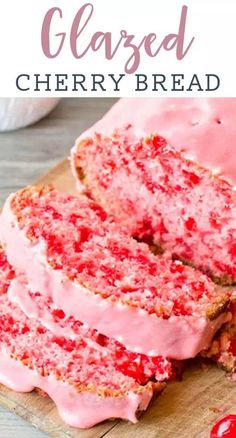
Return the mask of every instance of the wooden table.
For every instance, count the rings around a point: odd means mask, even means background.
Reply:
[[[115,99],[78,99],[63,99],[58,106],[49,116],[38,123],[25,129],[7,133],[0,134],[0,204],[2,205],[7,195],[12,192],[36,180],[41,174],[45,173],[59,161],[69,154],[70,149],[77,136],[101,117],[115,101]],[[19,418],[5,411],[0,408],[0,438],[44,438],[47,436],[40,432]]]

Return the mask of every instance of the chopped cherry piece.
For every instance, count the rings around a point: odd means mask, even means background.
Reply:
[[[173,263],[170,268],[171,272],[174,273],[182,273],[184,269],[184,266],[180,263]]]
[[[116,167],[116,165],[114,161],[110,159],[109,158],[106,162],[106,163],[113,171]]]
[[[39,326],[37,329],[37,331],[39,334],[43,334],[46,333],[46,329],[43,327]]]
[[[103,221],[105,221],[107,219],[107,215],[105,211],[98,205],[96,204],[92,204],[91,207],[92,210],[95,211],[95,212],[99,218]]]
[[[102,346],[106,346],[108,342],[108,338],[105,336],[101,334],[98,334],[96,338],[97,343]]]
[[[68,352],[72,352],[75,349],[76,345],[76,341],[72,340],[73,339],[60,338],[54,337],[53,340],[55,343],[66,351]]]
[[[152,275],[156,275],[157,273],[157,267],[155,263],[151,264],[149,266],[149,273]]]
[[[210,438],[235,438],[236,436],[236,415],[230,415],[226,416],[216,423],[212,429],[211,432]]]
[[[28,326],[25,325],[22,329],[21,332],[23,334],[29,333],[30,330]]]
[[[116,242],[112,242],[110,245],[110,249],[111,249],[113,255],[114,255],[119,259],[123,260],[129,258],[131,254],[129,248],[123,247],[123,248],[118,245],[117,244]]]
[[[91,233],[91,230],[87,227],[80,227],[80,243],[83,243],[88,240],[89,237]]]
[[[65,343],[63,347],[67,352],[72,352],[76,347],[76,341],[75,341],[71,339],[67,339],[66,338]]]
[[[186,313],[185,304],[183,303],[178,299],[174,299],[173,302],[173,308],[175,312],[175,314],[180,316],[181,315],[185,315]]]
[[[76,241],[73,243],[73,247],[76,253],[80,252],[81,250],[81,242]]]
[[[179,192],[182,191],[182,187],[180,185],[176,185],[174,188],[175,190]]]
[[[59,338],[55,337],[51,340],[54,342],[59,346],[62,348],[64,347],[64,340],[63,338]]]
[[[194,218],[190,217],[185,221],[185,227],[190,231],[195,231],[197,227],[196,224],[196,220],[195,222]]]
[[[153,139],[153,145],[155,148],[157,150],[166,145],[167,144],[165,139],[162,137],[158,136],[154,136]]]
[[[54,309],[52,313],[54,317],[61,319],[64,319],[65,318],[65,314],[63,310],[59,309]]]
[[[193,184],[195,184],[193,185],[199,184],[200,180],[200,177],[197,175],[195,173],[183,170],[183,174],[188,178],[188,182],[189,181]]]
[[[231,256],[236,257],[236,243],[234,243],[231,247],[229,251],[231,255]]]
[[[126,361],[119,363],[118,361],[117,365],[117,369],[124,374],[130,377],[132,377],[140,384],[146,384],[148,380],[148,376],[145,375],[143,367],[140,367],[134,360],[131,362],[127,359]]]
[[[162,219],[159,224],[159,231],[161,235],[167,233],[168,233],[168,231],[164,224],[164,222]]]

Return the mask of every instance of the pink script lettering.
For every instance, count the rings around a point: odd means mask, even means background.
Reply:
[[[124,66],[124,71],[129,74],[135,73],[139,67],[141,62],[141,56],[143,53],[150,57],[156,57],[161,50],[169,51],[176,50],[176,59],[181,60],[185,57],[193,43],[195,38],[193,36],[187,45],[185,42],[185,36],[188,7],[183,5],[181,12],[178,29],[177,33],[170,33],[157,43],[158,38],[156,33],[150,33],[138,39],[136,35],[130,34],[125,30],[121,30],[117,39],[111,32],[95,31],[89,38],[89,43],[83,44],[83,38],[88,32],[88,25],[92,19],[94,12],[94,6],[90,3],[85,3],[77,12],[72,23],[70,31],[70,49],[74,58],[79,59],[83,58],[89,51],[96,52],[103,48],[106,60],[112,60],[115,56],[118,50],[122,48],[127,50],[127,60]],[[65,44],[67,33],[63,32],[53,34],[53,22],[57,19],[63,20],[63,11],[58,7],[54,7],[47,11],[42,24],[41,41],[42,49],[45,56],[49,58],[56,58],[61,52]],[[52,52],[51,45],[51,40],[56,37],[58,38],[57,49]]]

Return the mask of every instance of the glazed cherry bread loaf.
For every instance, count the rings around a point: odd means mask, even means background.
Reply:
[[[212,175],[208,170],[187,159],[179,152],[167,144],[164,139],[156,135],[152,135],[146,138],[136,138],[133,131],[129,125],[125,130],[116,130],[110,138],[99,134],[81,140],[73,150],[72,157],[73,172],[77,175],[77,180],[82,182],[87,191],[108,213],[113,215],[128,229],[131,234],[139,239],[158,245],[173,257],[192,264],[222,284],[234,283],[236,279],[236,194],[232,186],[224,180]]]
[[[141,385],[131,376],[119,370],[119,351],[114,348],[110,349],[100,345],[88,335],[78,335],[74,341],[65,337],[55,335],[44,327],[35,319],[30,319],[15,305],[9,302],[7,292],[13,278],[14,274],[6,259],[4,252],[0,248],[0,382],[13,390],[20,392],[30,392],[35,388],[41,389],[53,399],[63,420],[71,426],[83,428],[92,426],[99,422],[112,417],[121,418],[136,422],[136,412],[145,410],[154,394],[164,388],[165,384],[151,382]]]
[[[9,261],[19,274],[24,274],[33,293],[39,292],[51,298],[55,306],[63,311],[67,316],[71,316],[103,334],[120,342],[129,350],[151,356],[161,356],[177,359],[193,357],[202,350],[209,347],[212,338],[221,325],[228,320],[230,315],[227,311],[229,296],[204,275],[192,268],[152,254],[147,244],[135,241],[99,207],[87,198],[73,196],[60,193],[50,188],[42,188],[30,187],[10,196],[3,209],[0,221],[1,238]]]

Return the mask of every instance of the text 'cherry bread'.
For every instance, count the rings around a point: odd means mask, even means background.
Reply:
[[[229,319],[228,307],[229,296],[218,287],[206,276],[190,267],[153,254],[145,243],[138,243],[109,218],[103,210],[93,202],[86,198],[59,193],[51,188],[42,188],[30,187],[10,196],[4,206],[0,221],[1,238],[9,261],[19,273],[24,274],[33,292],[39,292],[52,299],[53,303],[66,314],[107,336],[115,339],[131,351],[152,356],[161,356],[177,359],[183,359],[196,356],[200,351],[209,347],[212,338],[221,325]]]
[[[236,194],[232,186],[221,178],[212,175],[210,171],[187,159],[179,152],[167,144],[164,139],[156,135],[152,135],[146,138],[137,138],[134,134],[132,127],[128,126],[125,130],[116,130],[110,138],[99,134],[80,140],[72,152],[71,158],[73,171],[78,181],[82,181],[87,191],[108,213],[114,215],[121,223],[125,225],[131,234],[139,239],[153,243],[160,246],[175,258],[191,263],[204,272],[212,276],[214,280],[223,284],[230,284],[236,281]]]
[[[60,336],[56,336],[35,319],[27,317],[16,305],[9,302],[7,294],[10,285],[14,278],[14,272],[9,265],[4,252],[0,248],[0,382],[16,392],[30,392],[35,388],[39,388],[49,395],[55,403],[61,416],[65,422],[72,426],[83,428],[92,426],[103,420],[116,417],[136,422],[136,412],[145,410],[154,394],[164,389],[165,383],[150,381],[142,385],[121,366],[122,360],[125,364],[125,351],[120,351],[114,344],[111,349],[98,342],[98,339],[78,330],[76,340]],[[165,365],[165,361],[160,359],[160,371]],[[156,371],[158,366],[156,361]]]

